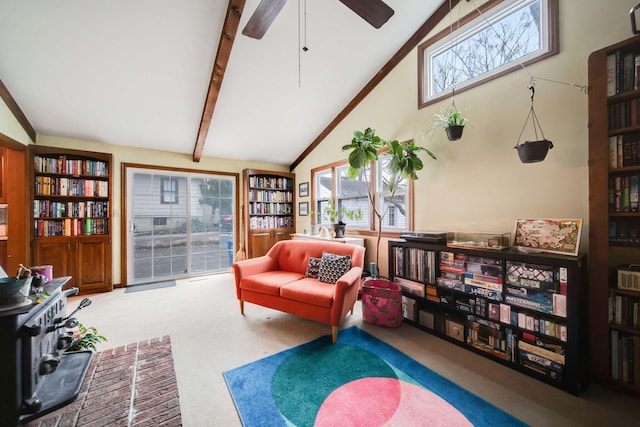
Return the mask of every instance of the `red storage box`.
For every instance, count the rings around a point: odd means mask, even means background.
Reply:
[[[399,285],[386,279],[368,279],[362,285],[362,304],[363,318],[366,323],[388,327],[397,327],[401,325],[403,319],[402,310],[402,292]]]

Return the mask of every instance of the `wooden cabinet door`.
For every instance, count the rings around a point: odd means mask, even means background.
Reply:
[[[272,233],[268,231],[263,231],[259,232],[251,232],[249,235],[250,242],[249,247],[250,251],[249,258],[253,258],[265,255],[268,251],[273,245],[273,240]]]
[[[84,238],[78,240],[75,244],[75,260],[76,266],[75,270],[76,282],[79,286],[81,292],[112,291],[111,268],[111,244],[109,240],[102,237]]]
[[[53,265],[53,277],[72,276],[71,280],[65,285],[65,288],[77,286],[78,282],[74,274],[74,255],[75,251],[73,247],[73,243],[68,240],[63,240],[49,237],[45,240],[36,240],[33,245],[32,262],[32,266],[43,265]]]
[[[286,240],[290,240],[291,238],[291,233],[286,231],[277,231],[275,232],[274,233],[274,244],[279,241]]]

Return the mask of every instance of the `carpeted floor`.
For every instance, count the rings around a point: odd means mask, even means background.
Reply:
[[[28,423],[28,427],[107,426],[182,426],[177,383],[174,368],[170,336],[164,336],[99,352],[94,356],[77,399],[66,406]]]
[[[176,280],[166,280],[168,281],[163,281],[134,285],[127,286],[124,291],[124,293],[130,293],[150,290],[163,288],[176,286]]]
[[[521,426],[526,425],[510,415],[427,368],[404,354],[357,327],[353,327],[340,331],[337,343],[333,346],[327,336],[228,371],[223,374],[245,427],[270,426],[332,426],[345,425],[370,427],[388,425],[507,426]]]

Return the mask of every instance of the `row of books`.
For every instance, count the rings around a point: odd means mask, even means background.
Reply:
[[[35,195],[69,196],[98,197],[109,197],[109,185],[108,181],[76,178],[37,176],[35,178]]]
[[[109,217],[109,201],[97,201],[63,202],[48,200],[34,200],[34,217],[47,218],[61,218],[68,217],[75,218],[98,217]]]
[[[626,134],[624,135],[617,135],[609,137],[609,168],[613,170],[618,168],[636,166],[640,166],[640,134]]]
[[[608,130],[615,130],[640,125],[640,100],[636,98],[624,101],[608,104]]]
[[[293,193],[290,191],[278,191],[256,190],[249,190],[248,195],[249,201],[254,202],[293,202]]]
[[[413,248],[395,247],[392,260],[394,264],[394,270],[397,276],[411,280],[426,283],[434,283],[436,274],[435,261],[435,252],[419,248]]]
[[[293,180],[285,177],[279,177],[257,176],[249,176],[249,186],[253,188],[276,189],[293,189]]]
[[[608,55],[606,59],[607,75],[607,96],[611,96],[616,94],[630,91],[640,89],[640,55],[633,52],[623,52],[617,51]]]
[[[252,216],[249,223],[250,229],[261,229],[284,228],[290,228],[294,227],[294,220],[292,216],[285,216],[281,217],[271,216]]]
[[[626,326],[636,328],[640,328],[640,295],[636,297],[624,295],[611,295],[609,299],[609,321],[618,325]]]
[[[63,174],[74,175],[97,176],[104,177],[108,176],[109,171],[107,162],[97,160],[79,159],[67,159],[65,155],[57,157],[50,157],[34,156],[34,168],[36,172],[42,173]]]
[[[640,336],[629,334],[616,330],[611,330],[611,376],[613,379],[637,386],[640,386]]]
[[[567,341],[567,325],[548,318],[535,316],[528,313],[511,310],[511,306],[505,304],[501,304],[501,313],[505,313],[501,317],[502,322],[518,326],[519,328],[558,339],[565,342]],[[508,318],[509,322],[503,322]]]
[[[609,222],[609,242],[613,244],[640,244],[640,223],[637,221],[626,219],[628,220],[613,220]]]
[[[609,213],[634,212],[638,212],[640,206],[639,202],[640,198],[640,176],[636,175],[630,175],[628,176],[621,176],[609,177],[608,182],[608,205]]]
[[[293,214],[293,207],[291,203],[264,202],[249,202],[249,212],[251,215],[260,214],[277,214],[281,215],[286,214]]]
[[[40,237],[61,236],[103,235],[109,234],[109,219],[100,219],[88,218],[84,219],[72,218],[59,219],[61,220],[43,219],[34,219],[34,236]]]

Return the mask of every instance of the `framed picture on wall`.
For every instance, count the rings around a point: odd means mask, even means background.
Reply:
[[[304,182],[299,184],[299,197],[305,197],[309,196],[309,182]]]
[[[299,215],[302,216],[307,216],[309,212],[309,203],[307,202],[300,202],[299,205]]]
[[[577,256],[579,252],[582,224],[582,219],[558,219],[537,218],[533,219],[518,219],[516,222],[514,236],[514,246],[524,251],[539,252],[546,252],[567,255]]]

